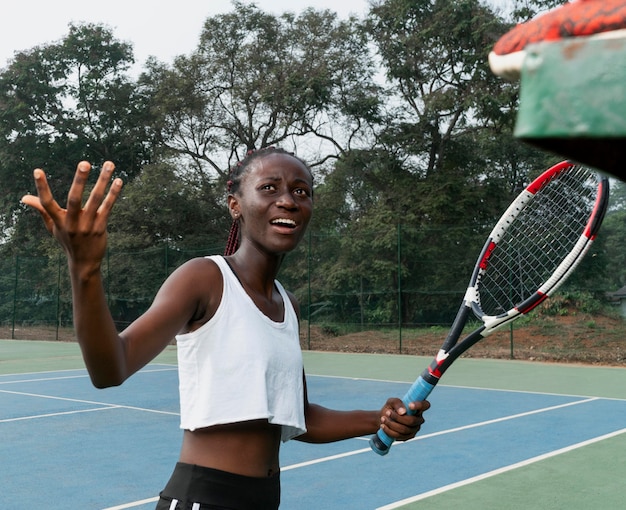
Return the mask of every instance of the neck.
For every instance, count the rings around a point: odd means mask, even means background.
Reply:
[[[278,274],[281,265],[284,258],[284,254],[271,256],[245,246],[241,246],[232,256],[225,257],[243,284],[259,292],[267,294],[272,294],[274,287],[274,281]]]

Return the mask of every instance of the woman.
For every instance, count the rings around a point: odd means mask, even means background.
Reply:
[[[275,278],[285,255],[296,247],[303,236],[312,214],[313,179],[310,169],[297,157],[280,149],[270,148],[250,154],[230,173],[228,204],[233,224],[226,257],[197,258],[184,263],[165,281],[148,310],[122,332],[118,334],[106,302],[100,270],[106,247],[108,218],[123,185],[118,177],[111,182],[114,164],[106,162],[86,203],[81,207],[86,180],[91,167],[87,162],[79,163],[64,210],[53,198],[42,169],[33,171],[38,197],[27,195],[21,200],[41,213],[48,230],[55,236],[67,254],[73,293],[74,325],[91,380],[99,388],[118,385],[156,357],[175,337],[177,341],[183,438],[179,461],[162,494],[156,509],[277,509],[280,501],[279,450],[281,442],[294,438],[308,442],[328,442],[375,433],[379,427],[396,440],[412,439],[423,423],[422,412],[429,408],[428,401],[412,403],[410,415],[400,400],[391,397],[379,411],[334,411],[308,402],[298,334],[299,306],[293,295],[286,292]]]

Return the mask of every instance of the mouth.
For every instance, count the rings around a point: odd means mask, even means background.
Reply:
[[[284,228],[292,229],[296,228],[297,224],[294,220],[286,218],[276,218],[270,222],[272,225]]]

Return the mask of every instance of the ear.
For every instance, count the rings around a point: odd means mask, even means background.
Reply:
[[[237,199],[234,195],[229,195],[227,201],[229,211],[232,219],[237,221],[241,215],[240,209],[240,205]]]

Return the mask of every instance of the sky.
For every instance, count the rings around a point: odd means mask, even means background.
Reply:
[[[0,20],[0,68],[5,68],[16,51],[28,50],[36,46],[61,40],[67,35],[69,22],[79,23],[86,22],[104,24],[111,28],[116,39],[132,43],[137,66],[141,66],[150,55],[163,62],[171,62],[175,56],[189,53],[196,48],[204,21],[209,17],[234,10],[230,0],[154,0],[150,1],[132,0],[33,0],[11,1],[11,8],[5,9]],[[308,7],[319,9],[331,9],[344,18],[350,14],[363,15],[369,10],[368,0],[254,0],[243,0],[243,3],[254,3],[263,10],[275,13],[288,11],[298,13]]]

